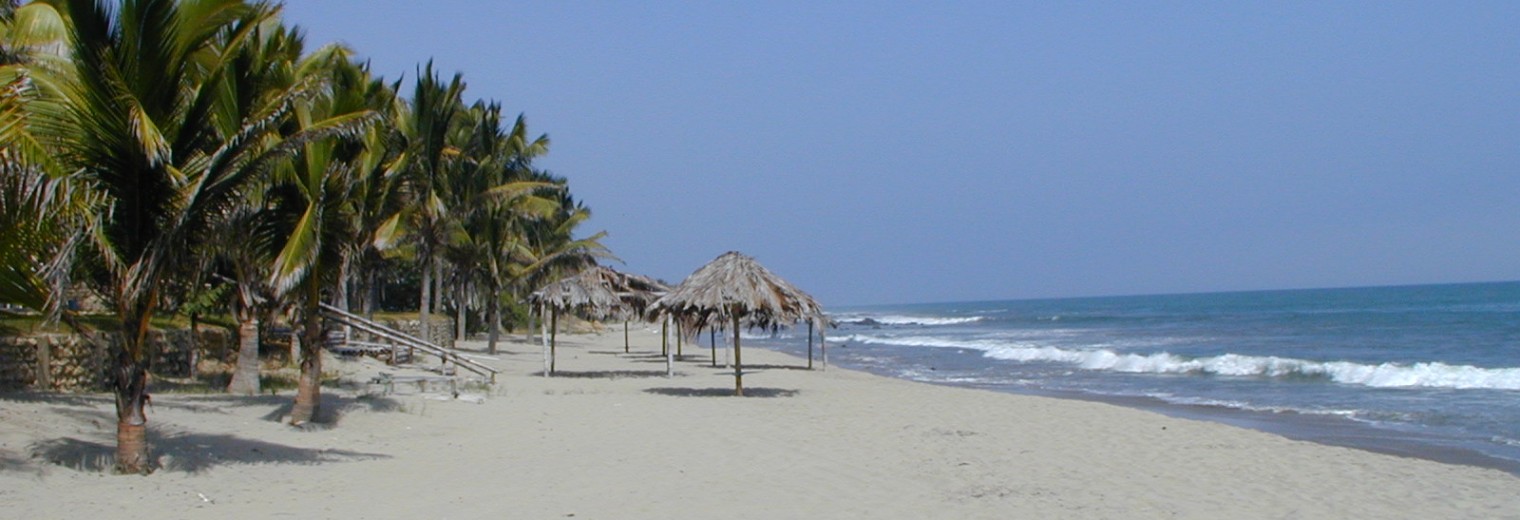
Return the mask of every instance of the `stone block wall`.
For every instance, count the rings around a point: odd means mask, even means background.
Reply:
[[[75,333],[64,334],[38,334],[0,337],[0,389],[24,389],[67,392],[104,390],[108,389],[112,344],[120,340],[118,335],[97,334],[93,344]],[[214,327],[203,327],[193,339],[190,330],[156,330],[149,333],[150,372],[154,374],[175,377],[191,376],[193,365],[201,359],[223,359],[236,339],[228,331]]]

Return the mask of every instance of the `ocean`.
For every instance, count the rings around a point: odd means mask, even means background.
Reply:
[[[838,326],[828,331],[829,364],[922,382],[1103,401],[1270,431],[1294,438],[1497,468],[1520,475],[1520,282],[1500,283],[897,305],[828,309]],[[805,355],[806,328],[755,340],[771,348]]]

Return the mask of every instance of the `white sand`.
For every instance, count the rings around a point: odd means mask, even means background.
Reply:
[[[537,378],[543,362],[537,346],[510,342],[491,364],[506,371],[482,403],[431,399],[411,389],[383,398],[355,398],[355,389],[326,389],[328,411],[342,409],[336,425],[304,432],[275,422],[292,396],[245,398],[159,394],[149,414],[155,453],[166,467],[148,477],[103,475],[114,446],[114,414],[109,396],[0,394],[0,516],[11,518],[525,518],[530,519],[807,518],[1520,518],[1520,479],[1507,473],[1300,442],[1219,424],[1184,420],[1098,403],[1029,397],[911,383],[842,370],[795,371],[804,361],[759,349],[746,350],[748,398],[732,398],[732,374],[708,367],[705,356],[679,363],[676,378],[666,379],[657,336],[635,331],[634,355],[622,355],[622,334],[562,336],[558,369],[569,377]],[[374,362],[328,362],[358,382],[389,368]]]

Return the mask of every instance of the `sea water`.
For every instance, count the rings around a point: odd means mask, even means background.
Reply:
[[[1265,429],[1300,438],[1480,464],[1520,473],[1520,282],[1502,283],[901,305],[829,309],[837,326],[827,331],[831,364],[924,382],[1107,400]],[[760,341],[795,354],[805,351],[805,328]]]

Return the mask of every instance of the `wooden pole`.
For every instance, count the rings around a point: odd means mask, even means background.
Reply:
[[[557,306],[551,306],[550,311],[551,320],[550,329],[550,364],[549,369],[551,376],[555,370],[557,342],[557,317],[558,311]]]
[[[716,351],[716,327],[709,327],[710,337],[710,345],[712,361],[712,366],[717,368]]]
[[[810,319],[808,322],[808,348],[807,367],[809,370],[813,369],[813,344],[814,324]]]
[[[543,347],[543,356],[544,368],[543,373],[544,377],[550,377],[551,373],[551,367],[549,337],[547,329],[549,322],[546,320],[544,315],[547,311],[547,304],[541,304],[539,310],[540,340]]]
[[[662,327],[661,331],[662,335],[662,349],[661,356],[669,356],[668,337],[669,317],[666,317],[664,321],[662,321]]]
[[[673,377],[673,359],[671,355],[673,353],[666,347],[665,352],[667,371],[667,378]],[[671,319],[668,315],[662,325],[662,337],[668,336],[668,327]]]
[[[625,347],[625,354],[629,352],[630,345],[629,338],[629,323],[625,319],[624,325]]]
[[[825,330],[821,329],[819,331],[820,345],[822,353],[821,358],[822,364],[821,369],[826,371],[827,365],[827,351]]]
[[[736,390],[736,396],[743,397],[742,371],[742,367],[739,324],[739,317],[736,312],[733,318],[734,332],[734,362]]]
[[[681,323],[677,321],[676,326],[676,359],[682,359],[684,356],[683,352],[684,336],[684,329]]]

